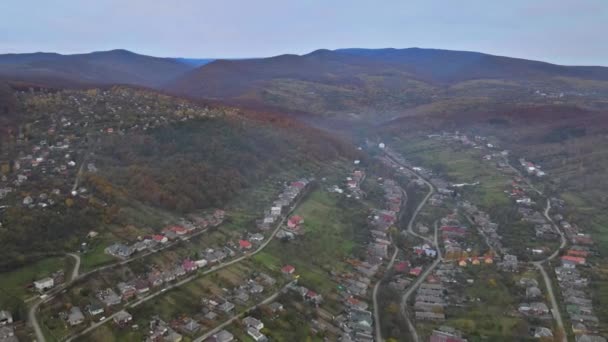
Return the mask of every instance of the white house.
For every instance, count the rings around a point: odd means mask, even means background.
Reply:
[[[248,327],[247,330],[248,335],[255,341],[258,342],[263,341],[267,341],[267,337],[258,330],[252,327]]]
[[[281,207],[277,206],[273,206],[272,208],[271,206],[271,215],[273,216],[277,216],[281,215],[281,211],[282,211]]]
[[[264,323],[259,320],[253,317],[249,316],[247,317],[246,317],[242,320],[245,325],[253,328],[257,330],[259,330],[264,328]]]
[[[201,260],[196,260],[195,263],[198,268],[201,268],[206,266],[208,262],[206,259],[199,259]]]
[[[54,282],[53,278],[47,277],[48,278],[44,278],[37,281],[34,281],[34,285],[37,290],[42,292],[51,288],[54,286]]]

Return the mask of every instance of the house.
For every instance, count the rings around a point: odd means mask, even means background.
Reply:
[[[130,322],[132,321],[132,315],[127,312],[123,310],[122,310],[118,312],[117,312],[113,318],[114,323],[120,326],[124,326]]]
[[[163,243],[163,244],[168,242],[168,238],[166,236],[158,234],[152,236],[152,240],[153,240],[158,243]]]
[[[291,217],[290,218],[288,221],[288,228],[292,228],[292,229],[296,228],[304,222],[303,218],[301,216],[295,215]]]
[[[201,326],[198,322],[193,319],[189,318],[188,318],[181,327],[182,330],[186,333],[190,335],[194,335],[195,334],[200,330]]]
[[[252,327],[248,327],[247,329],[247,333],[254,341],[259,342],[267,341],[267,337],[258,330]]]
[[[18,338],[15,335],[13,326],[7,325],[5,326],[0,326],[0,341],[3,342],[18,342]]]
[[[254,242],[262,242],[264,239],[264,235],[263,235],[259,233],[255,233],[255,234],[250,235],[249,240],[253,241]]]
[[[133,285],[125,283],[126,282],[121,282],[117,284],[117,287],[123,300],[127,300],[133,297],[137,294],[137,289]]]
[[[580,335],[577,335],[575,339],[576,342],[605,342],[608,340],[607,339],[601,336],[595,335],[591,335],[584,334]]]
[[[323,300],[323,296],[311,290],[310,290],[306,293],[305,298],[305,299],[310,301],[317,305],[321,303]]]
[[[201,268],[206,266],[208,262],[206,259],[199,259],[201,260],[196,260],[195,263],[198,268]]]
[[[109,246],[105,249],[105,253],[113,256],[125,259],[129,258],[134,252],[134,250],[130,247],[123,244],[117,243],[116,243]]]
[[[568,255],[561,257],[562,265],[565,267],[573,268],[577,265],[585,265],[586,261],[585,257],[580,257]]]
[[[484,263],[487,264],[493,264],[493,262],[494,262],[492,257],[490,256],[485,256],[484,259]]]
[[[554,336],[553,335],[552,331],[548,328],[538,326],[540,327],[536,327],[534,330],[533,336],[536,338],[551,338]]]
[[[249,316],[247,316],[242,320],[243,324],[244,324],[249,327],[252,327],[257,330],[260,330],[264,328],[264,323],[259,320],[253,317]]]
[[[471,261],[471,264],[474,265],[480,265],[480,261],[478,257],[473,257]]]
[[[212,338],[214,338],[213,342],[230,342],[234,341],[234,336],[229,332],[225,330],[222,330],[218,332],[219,333],[213,335]]]
[[[271,206],[270,213],[271,215],[276,217],[277,216],[281,215],[282,209],[280,206],[273,206],[272,208]]]
[[[460,259],[458,263],[458,265],[462,267],[466,267],[468,265],[467,260],[463,258],[464,259]]]
[[[251,242],[250,242],[246,240],[239,240],[239,247],[242,249],[247,250],[251,249],[252,245]]]
[[[435,329],[430,337],[429,342],[466,342],[467,340],[462,338],[461,332],[453,328],[446,326],[441,326],[436,331]]]
[[[1,312],[0,310],[0,326],[1,326],[14,323],[13,322],[13,319],[11,313],[7,311],[2,310]],[[1,342],[1,338],[0,340]]]
[[[121,298],[115,291],[110,288],[108,288],[108,289],[100,291],[97,296],[106,306],[110,306],[117,305],[121,303]]]
[[[34,282],[34,285],[37,290],[41,292],[45,291],[53,287],[54,285],[54,279],[49,277],[47,277]]]
[[[79,307],[75,306],[71,308],[67,319],[68,323],[72,326],[78,325],[84,322],[85,317]]]
[[[411,275],[415,277],[418,277],[422,272],[422,267],[418,266],[413,268],[409,271],[409,275]]]
[[[198,267],[196,263],[197,262],[192,261],[188,259],[185,259],[182,263],[182,267],[185,272],[188,273],[195,271]]]
[[[231,313],[234,310],[235,306],[234,304],[228,301],[225,301],[225,302],[217,306],[218,310],[219,310],[224,313],[227,314]]]
[[[176,235],[181,236],[185,235],[190,231],[184,227],[176,225],[175,226],[171,226],[165,229],[165,230],[173,231]]]
[[[538,298],[542,295],[541,290],[537,287],[533,286],[526,288],[526,298],[531,299]]]
[[[148,292],[150,289],[148,281],[147,281],[143,279],[138,279],[134,282],[134,286],[138,294],[142,294]]]
[[[404,273],[407,271],[410,266],[409,262],[407,261],[402,261],[397,263],[396,263],[394,267],[395,272]]]
[[[103,306],[98,303],[91,303],[86,310],[88,311],[89,315],[94,316],[104,313],[105,310],[104,310]]]
[[[274,313],[279,312],[284,310],[284,308],[282,304],[278,302],[273,302],[268,306],[270,310]]]
[[[281,268],[281,272],[284,274],[288,274],[289,275],[294,273],[296,268],[291,265],[286,265]]]

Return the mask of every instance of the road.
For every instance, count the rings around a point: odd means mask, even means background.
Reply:
[[[559,234],[561,238],[561,243],[559,248],[546,258],[542,260],[533,262],[532,263],[540,272],[543,278],[552,307],[551,311],[558,327],[561,331],[562,341],[567,342],[567,337],[565,331],[561,312],[554,293],[552,280],[549,276],[544,268],[543,263],[547,262],[557,257],[562,249],[567,245],[567,239],[559,227],[554,223],[549,214],[551,207],[551,203],[549,199],[547,199],[547,204],[544,213],[545,218],[550,222]]]
[[[79,272],[81,263],[81,259],[79,255],[74,253],[68,253],[66,254],[74,259],[75,259],[75,264],[70,277],[70,282],[72,282],[76,280],[79,276]]]
[[[270,303],[276,299],[282,291],[286,290],[289,286],[296,281],[292,281],[279,290],[274,293],[259,303],[250,307],[238,314],[232,317],[218,326],[197,338],[192,341],[195,342],[201,342],[215,334],[238,319],[243,316],[247,313],[257,308],[258,306],[263,305]]]
[[[81,259],[79,255],[74,253],[67,253],[67,255],[75,259],[75,264],[69,281],[47,292],[44,300],[37,296],[28,299],[26,302],[37,300],[30,308],[28,312],[28,320],[33,326],[36,336],[37,342],[45,342],[46,340],[43,334],[42,334],[36,314],[41,304],[48,302],[63,290],[67,288],[76,281],[103,270],[122,265],[124,265],[136,260],[161,251],[177,244],[182,241],[186,241],[206,231],[206,228],[185,238],[166,245],[161,248],[143,253],[129,259],[120,261],[97,268],[83,274],[80,274]]]
[[[559,248],[555,250],[552,254],[541,260],[533,262],[532,263],[539,271],[543,278],[549,299],[551,303],[551,307],[552,314],[556,322],[558,329],[561,329],[562,342],[567,342],[567,336],[565,332],[561,311],[554,293],[553,281],[544,268],[543,264],[557,257],[561,250],[565,248],[567,244],[567,240],[562,230],[555,223],[550,216],[549,213],[551,209],[551,202],[549,198],[547,198],[546,206],[543,215],[558,233],[560,236],[561,243]],[[534,186],[527,178],[522,176],[521,172],[510,164],[507,158],[505,158],[507,165],[519,175],[529,187],[542,196],[544,194]]]
[[[288,212],[281,219],[267,240],[259,246],[256,250],[224,263],[221,263],[212,267],[204,272],[195,274],[184,279],[163,289],[138,300],[127,305],[125,309],[136,307],[170,290],[181,286],[199,277],[215,272],[249,258],[259,253],[271,242],[282,227],[285,221],[299,204],[304,195],[302,195],[292,206]],[[102,320],[94,323],[84,330],[66,339],[67,342],[69,342],[90,332],[100,326],[106,323],[116,316],[118,311]]]
[[[420,211],[424,206],[435,190],[434,186],[416,172],[405,165],[400,164],[400,163],[387,154],[388,157],[395,163],[408,170],[414,174],[429,187],[429,191],[420,203],[414,212],[408,223],[407,230],[408,233],[425,241],[435,247],[438,253],[438,257],[417,279],[402,296],[400,307],[401,314],[405,319],[413,341],[418,342],[420,341],[415,327],[412,323],[407,314],[407,301],[411,295],[417,288],[428,276],[433,270],[442,260],[442,255],[438,243],[438,227],[436,223],[433,241],[430,239],[417,233],[413,230],[413,225]]]
[[[407,302],[409,298],[420,285],[430,274],[438,265],[443,259],[442,258],[441,250],[438,244],[438,227],[436,222],[435,224],[434,243],[433,245],[437,248],[438,255],[437,259],[426,269],[408,289],[403,295],[402,298],[400,308],[402,316],[405,318],[409,330],[411,335],[412,341],[419,342],[420,340],[415,327],[409,318],[407,311]]]
[[[59,293],[79,277],[79,272],[81,261],[80,256],[76,254],[72,253],[67,253],[67,255],[75,259],[74,267],[71,273],[70,280],[64,284],[55,288],[48,292],[46,297],[43,299],[39,297],[34,297],[37,298],[36,302],[32,305],[28,311],[28,321],[31,322],[33,328],[35,333],[37,342],[46,342],[46,339],[41,329],[38,321],[36,315],[38,311],[41,304],[49,301],[55,297]]]
[[[377,281],[374,287],[372,296],[373,300],[373,305],[375,328],[376,342],[382,342],[383,340],[381,332],[381,319],[379,313],[379,307],[377,301],[377,294],[381,283],[383,279]],[[386,267],[386,270],[392,270],[393,266],[399,251],[398,247],[393,243],[394,251],[388,264]],[[400,221],[405,211],[407,204],[408,198],[407,194],[405,190],[401,189],[403,196],[404,200],[402,204],[399,219]]]

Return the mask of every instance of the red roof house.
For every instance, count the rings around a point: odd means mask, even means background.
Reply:
[[[185,228],[181,226],[172,226],[168,228],[168,229],[178,235],[184,235],[188,233],[188,230]]]
[[[159,243],[166,243],[168,241],[167,237],[163,235],[157,234],[158,235],[153,235],[152,238],[155,241]]]
[[[292,187],[296,187],[300,189],[304,188],[305,187],[305,183],[300,181],[294,181],[296,182],[292,182],[291,185]]]
[[[412,268],[409,272],[410,275],[417,277],[422,273],[422,267],[414,267],[416,268]]]
[[[249,249],[253,246],[252,245],[249,241],[245,240],[239,240],[239,245],[241,249]]]
[[[195,262],[191,260],[187,259],[185,259],[182,264],[182,268],[188,273],[194,271],[198,268]]]
[[[284,265],[286,266],[282,267],[281,272],[285,274],[293,274],[295,271],[295,267],[291,265]]]
[[[565,263],[571,264],[584,265],[586,261],[586,259],[581,257],[571,256],[567,255],[561,257],[562,262]]]
[[[588,256],[589,252],[584,250],[574,250],[570,249],[572,250],[568,250],[567,255],[571,256],[580,257],[586,258]]]
[[[394,269],[396,272],[400,272],[402,273],[406,272],[410,265],[408,261],[403,261],[396,264],[395,263]]]
[[[303,219],[301,216],[295,215],[288,220],[288,227],[291,228],[295,228],[301,224],[302,222],[303,224]]]

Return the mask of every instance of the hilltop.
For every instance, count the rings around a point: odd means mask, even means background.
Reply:
[[[103,51],[81,54],[65,55],[54,53],[5,54],[0,56],[0,79],[10,80],[50,86],[88,86],[102,84],[127,84],[151,87],[158,87],[199,65],[171,58],[161,58],[137,54],[126,50],[120,50]]]
[[[477,101],[481,99],[502,100],[535,101],[534,92],[539,89],[543,91],[603,93],[608,93],[608,67],[592,67],[564,66],[535,61],[491,55],[474,52],[410,48],[406,49],[360,49],[320,50],[304,55],[282,55],[274,57],[242,60],[217,60],[187,73],[168,85],[167,89],[173,92],[195,97],[212,98],[277,108],[325,116],[338,114],[347,120],[354,116],[374,119],[399,115],[408,109],[456,98]]]

